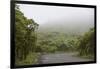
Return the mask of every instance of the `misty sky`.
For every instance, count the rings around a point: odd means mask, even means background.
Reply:
[[[42,24],[49,22],[49,23],[52,22],[57,22],[55,21],[59,22],[63,22],[63,21],[67,23],[73,23],[71,24],[78,23],[89,23],[94,24],[94,9],[92,8],[86,8],[72,7],[63,7],[51,6],[37,5],[33,5],[21,4],[17,4],[20,6],[20,10],[24,13],[24,15],[30,19],[32,18],[34,21],[41,25]]]

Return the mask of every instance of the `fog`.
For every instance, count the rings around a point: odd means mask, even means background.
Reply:
[[[24,14],[27,18],[32,19],[37,23],[39,24],[39,29],[43,31],[45,30],[45,32],[48,28],[48,30],[52,29],[54,31],[59,31],[57,30],[65,31],[63,30],[75,31],[77,30],[79,32],[85,31],[84,32],[90,28],[94,26],[94,9],[92,8],[88,8],[72,7],[67,7],[53,6],[37,5],[32,5],[22,4],[18,4],[20,7],[20,9]]]

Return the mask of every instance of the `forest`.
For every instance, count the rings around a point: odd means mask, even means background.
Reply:
[[[79,57],[86,58],[94,59],[95,52],[94,54],[95,48],[95,29],[96,28],[92,27],[81,35],[82,34],[74,34],[78,32],[72,33],[65,33],[61,31],[60,32],[56,31],[44,31],[38,30],[39,28],[39,24],[35,22],[36,21],[32,19],[28,19],[27,16],[26,18],[23,12],[22,13],[18,5],[16,5],[15,10],[15,64],[18,65],[28,65],[39,64],[39,58],[41,54],[51,53],[55,54],[60,52],[64,53],[73,52],[77,52],[77,56]]]

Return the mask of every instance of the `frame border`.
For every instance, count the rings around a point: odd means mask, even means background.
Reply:
[[[44,2],[29,1],[11,1],[10,4],[10,15],[11,13],[10,21],[11,19],[10,27],[11,25],[10,30],[10,45],[11,43],[10,48],[11,48],[10,53],[10,67],[11,69],[16,68],[22,68],[37,67],[42,67],[47,66],[45,67],[50,66],[54,66],[69,65],[75,65],[86,64],[90,64],[98,62],[97,61],[97,56],[96,58],[97,54],[96,50],[97,50],[95,46],[94,51],[95,54],[94,57],[94,61],[79,62],[75,62],[65,63],[59,63],[45,64],[30,65],[16,66],[15,63],[15,40],[14,42],[15,38],[15,6],[16,2],[18,4],[31,4],[40,5],[55,6],[70,7],[74,7],[89,8],[94,8],[94,24],[95,28],[94,26],[95,30],[95,42],[97,42],[96,39],[97,41],[96,37],[97,39],[97,34],[96,30],[97,30],[96,24],[97,20],[96,21],[97,17],[96,15],[98,14],[96,13],[97,11],[96,5],[86,5],[76,4],[72,4],[58,3]],[[97,43],[94,45],[97,46]]]

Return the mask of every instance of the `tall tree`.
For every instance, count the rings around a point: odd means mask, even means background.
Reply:
[[[35,46],[36,40],[36,35],[35,31],[38,26],[37,22],[36,24],[34,20],[30,19],[29,19],[26,17],[24,15],[20,10],[18,5],[16,5],[15,10],[15,44],[16,42],[15,46],[16,44],[15,49],[16,59],[21,59],[19,60],[25,59],[29,52],[34,51],[34,49],[36,45]]]

